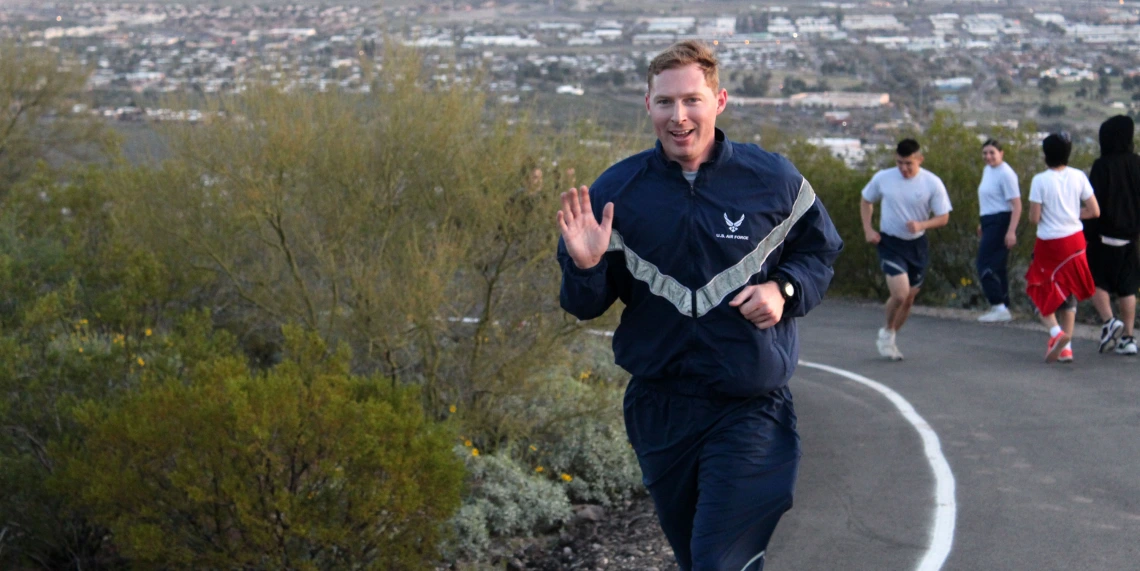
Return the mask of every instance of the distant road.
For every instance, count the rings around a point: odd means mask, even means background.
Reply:
[[[801,322],[802,359],[841,369],[881,383],[907,401],[935,433],[955,484],[952,536],[930,537],[936,514],[935,476],[918,431],[882,393],[838,374],[801,366],[793,383],[804,453],[794,509],[782,521],[771,546],[768,570],[915,570],[937,542],[951,541],[943,569],[964,571],[1119,570],[1140,570],[1140,359],[1097,354],[1095,341],[1075,340],[1075,365],[1043,364],[1045,333],[1024,326],[982,325],[974,322],[915,316],[901,332],[898,343],[907,360],[894,364],[878,358],[873,341],[882,316],[878,308],[829,301]]]

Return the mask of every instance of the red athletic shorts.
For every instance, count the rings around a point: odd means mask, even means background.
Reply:
[[[1035,245],[1033,259],[1026,275],[1027,293],[1042,315],[1051,315],[1072,295],[1082,300],[1092,297],[1095,287],[1085,254],[1086,244],[1082,231],[1066,237],[1048,240],[1037,239]]]

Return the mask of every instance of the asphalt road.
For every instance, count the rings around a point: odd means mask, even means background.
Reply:
[[[1044,364],[1045,333],[1023,325],[984,325],[970,321],[914,316],[899,335],[898,344],[907,360],[893,364],[879,358],[873,342],[882,317],[879,308],[828,302],[801,321],[801,359],[849,371],[887,386],[907,401],[936,434],[954,482],[952,536],[933,537],[936,476],[916,428],[887,397],[866,385],[832,373],[801,366],[792,382],[804,452],[794,508],[782,521],[770,546],[767,570],[916,570],[934,545],[949,540],[950,551],[940,569],[965,571],[1140,570],[1140,358],[1097,354],[1094,340],[1074,340],[1075,364]]]

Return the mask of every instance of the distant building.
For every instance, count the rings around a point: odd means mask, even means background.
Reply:
[[[564,22],[538,22],[538,29],[541,31],[554,31],[579,32],[584,28],[580,23]]]
[[[1053,78],[1062,83],[1072,83],[1084,80],[1088,80],[1092,81],[1097,79],[1098,75],[1089,69],[1080,69],[1069,66],[1061,66],[1044,70],[1038,75],[1043,78],[1048,77]]]
[[[1135,43],[1140,41],[1140,27],[1120,25],[1099,25],[1073,24],[1066,27],[1066,35],[1084,43],[1095,44],[1108,44]]]
[[[788,98],[789,104],[793,106],[808,107],[855,108],[872,108],[886,106],[891,102],[888,93],[833,92],[819,92],[817,93],[799,93]]]
[[[462,42],[462,47],[491,46],[516,47],[541,47],[540,42],[533,38],[526,38],[516,35],[471,35],[465,37]]]
[[[842,27],[849,31],[905,31],[907,28],[893,15],[848,15],[843,18]]]
[[[796,31],[800,34],[809,35],[832,34],[839,31],[837,27],[830,18],[824,17],[802,17],[796,19],[795,23]]]
[[[829,111],[824,113],[824,118],[827,123],[845,126],[850,118],[851,117],[851,113],[847,111]]]
[[[735,32],[736,19],[732,17],[720,17],[716,18],[703,20],[697,25],[696,34],[703,38],[722,38],[734,36]]]
[[[896,49],[902,45],[910,44],[911,38],[907,36],[868,36],[865,40],[867,44],[880,45],[886,48]]]
[[[1034,18],[1043,24],[1048,24],[1050,23],[1062,26],[1066,23],[1065,17],[1063,15],[1056,13],[1035,13]]]
[[[929,18],[934,28],[934,34],[943,36],[955,33],[959,24],[960,18],[959,14],[947,13],[931,15]]]
[[[973,86],[973,79],[969,77],[955,77],[953,78],[935,80],[932,82],[937,89],[941,91],[954,91]]]
[[[774,35],[782,35],[791,36],[797,32],[797,28],[789,19],[782,17],[772,17],[769,22],[767,32]]]
[[[693,30],[696,24],[696,19],[693,17],[663,17],[661,18],[649,18],[646,20],[648,25],[647,30],[648,33],[667,33],[680,34],[687,33]]]
[[[962,24],[967,33],[976,36],[988,37],[997,35],[999,31],[1005,27],[1004,18],[999,14],[972,14],[962,18]]]
[[[808,143],[817,147],[826,149],[838,158],[842,159],[846,163],[848,167],[856,167],[864,162],[866,158],[866,152],[860,140],[852,138],[821,138],[815,137],[807,139]]]
[[[677,34],[667,33],[643,33],[641,34],[635,34],[632,38],[632,43],[635,45],[646,45],[669,44],[674,42],[677,38]]]

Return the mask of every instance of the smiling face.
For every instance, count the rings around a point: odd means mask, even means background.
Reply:
[[[915,152],[905,158],[896,154],[896,164],[904,179],[910,179],[918,174],[923,160],[923,156],[921,152]]]
[[[982,153],[985,164],[991,167],[997,167],[1003,162],[1003,151],[1001,151],[992,146],[986,145],[988,146],[983,147]]]
[[[685,171],[696,171],[711,155],[715,137],[715,118],[725,109],[728,95],[723,88],[716,92],[707,84],[703,70],[694,63],[685,66],[665,70],[654,77],[649,92],[646,96],[646,107],[654,127],[655,133],[661,143],[667,158],[679,162]]]

